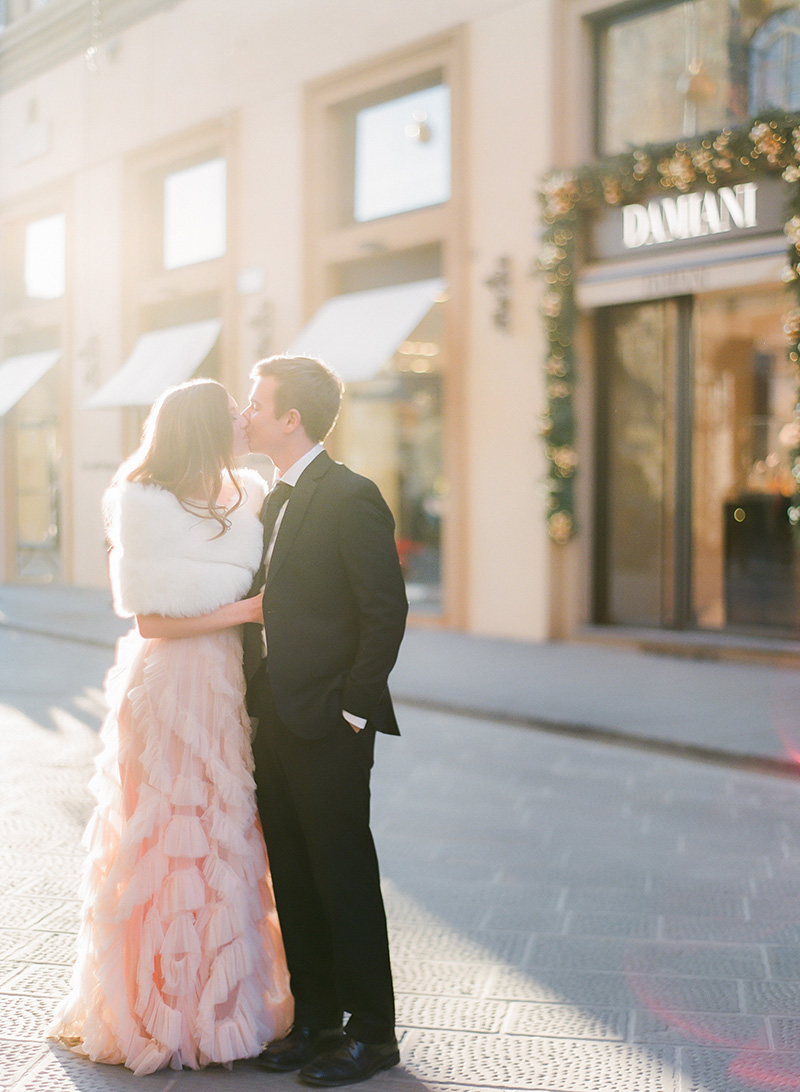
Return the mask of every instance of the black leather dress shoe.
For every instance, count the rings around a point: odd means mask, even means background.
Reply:
[[[332,1087],[351,1084],[366,1080],[381,1071],[386,1070],[398,1064],[400,1059],[398,1044],[395,1038],[380,1044],[363,1043],[346,1034],[340,1046],[326,1052],[302,1067],[299,1076],[300,1081],[313,1086]]]
[[[262,1068],[274,1072],[289,1072],[299,1069],[316,1058],[321,1054],[333,1050],[344,1038],[343,1028],[323,1029],[316,1029],[305,1026],[298,1026],[293,1028],[285,1038],[270,1042],[258,1057],[258,1063]]]

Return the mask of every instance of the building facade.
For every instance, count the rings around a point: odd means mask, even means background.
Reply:
[[[99,497],[120,460],[135,446],[146,409],[165,386],[197,374],[215,375],[244,400],[251,363],[270,352],[307,351],[326,356],[344,374],[349,394],[330,445],[334,455],[378,481],[394,512],[414,623],[527,640],[583,635],[635,640],[668,634],[676,641],[781,642],[800,633],[800,598],[794,603],[795,548],[789,520],[795,377],[785,354],[785,179],[776,176],[619,202],[581,219],[575,255],[575,376],[556,383],[575,411],[575,535],[560,543],[548,535],[547,446],[539,435],[554,377],[540,305],[538,188],[548,171],[590,165],[634,149],[742,126],[761,111],[800,109],[799,9],[765,0],[611,3],[606,0],[455,0],[333,4],[326,0],[236,0],[6,0],[0,45],[0,504],[4,513],[0,579],[102,585],[107,578]]]
[[[0,563],[5,581],[51,579],[101,586],[107,577],[98,499],[120,459],[134,446],[148,405],[164,385],[197,374],[215,375],[243,400],[254,360],[291,347],[320,352],[340,368],[348,384],[347,403],[332,440],[332,453],[376,478],[392,506],[417,621],[536,639],[547,636],[547,540],[537,488],[544,466],[535,424],[540,407],[536,306],[534,188],[550,159],[546,140],[529,126],[530,103],[541,104],[545,130],[550,79],[548,3],[450,0],[440,4],[332,4],[321,0],[281,3],[240,0],[233,6],[210,0],[53,0],[7,7],[0,46],[0,198],[3,263],[1,324],[5,531]]]

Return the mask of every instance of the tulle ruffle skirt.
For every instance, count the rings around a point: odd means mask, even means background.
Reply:
[[[292,1002],[263,839],[257,819],[249,721],[244,711],[240,636],[237,630],[178,640],[143,640],[134,629],[119,642],[117,660],[106,680],[109,713],[102,732],[102,751],[90,786],[97,803],[83,840],[88,854],[82,885],[83,902],[77,959],[68,996],[59,1007],[48,1033],[94,1061],[124,1064],[139,1075],[169,1066],[194,1068],[258,1055],[264,1042],[283,1035],[292,1022]]]

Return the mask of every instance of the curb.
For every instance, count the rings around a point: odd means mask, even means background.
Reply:
[[[630,733],[609,727],[554,720],[473,707],[407,696],[393,689],[393,700],[397,704],[419,709],[512,726],[524,727],[545,733],[627,748],[749,772],[765,773],[774,776],[800,779],[800,765],[790,760],[744,752],[738,753]]]
[[[689,743],[682,743],[649,736],[638,735],[605,726],[561,721],[498,710],[420,698],[394,690],[393,696],[396,703],[417,709],[525,728],[550,734],[621,747],[734,769],[793,779],[800,779],[800,765],[790,760],[744,752],[736,753]],[[28,625],[0,617],[0,628],[54,640],[113,650],[119,637],[92,637]]]
[[[0,628],[55,640],[86,645],[91,647],[106,648],[113,650],[120,635],[112,639],[108,638],[95,638],[78,634],[71,634],[10,621],[5,618],[0,618]]]

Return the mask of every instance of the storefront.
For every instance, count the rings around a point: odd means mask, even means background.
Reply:
[[[548,462],[548,528],[565,575],[554,583],[570,611],[566,630],[657,647],[791,654],[800,635],[800,526],[800,403],[798,393],[800,318],[800,0],[775,5],[771,0],[567,0],[563,26],[563,94],[555,98],[556,167],[542,185],[543,242],[540,253],[547,403],[542,425]]]
[[[595,438],[592,480],[594,522],[592,620],[597,624],[796,637],[800,631],[800,537],[795,529],[796,367],[788,357],[787,314],[794,302],[784,283],[788,186],[779,178],[763,176],[715,189],[699,186],[681,192],[613,206],[587,219],[587,259],[577,279],[576,300],[592,331]]]

